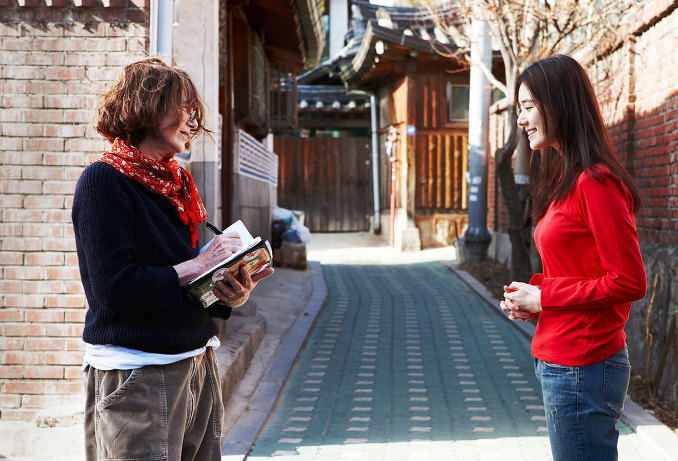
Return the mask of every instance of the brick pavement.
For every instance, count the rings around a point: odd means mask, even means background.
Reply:
[[[493,460],[546,460],[551,458],[538,383],[534,375],[529,340],[490,307],[456,275],[437,262],[407,265],[323,265],[329,295],[325,307],[310,335],[276,408],[247,459],[342,460]],[[641,445],[627,426],[620,424],[622,459],[630,460],[655,459]]]

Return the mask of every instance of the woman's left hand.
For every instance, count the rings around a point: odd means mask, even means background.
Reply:
[[[513,281],[509,286],[504,286],[504,300],[500,304],[503,311],[509,313],[509,318],[515,320],[527,320],[533,318],[541,312],[541,290],[536,286],[525,283]]]
[[[227,305],[231,307],[239,307],[247,301],[251,292],[259,281],[273,274],[274,269],[270,267],[265,269],[251,277],[244,263],[240,263],[238,270],[238,278],[229,272],[225,274],[224,280],[217,282],[213,290],[214,294]]]

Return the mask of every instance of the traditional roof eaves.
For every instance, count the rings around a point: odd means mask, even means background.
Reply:
[[[344,86],[332,85],[298,85],[298,93],[299,109],[308,112],[363,112],[369,108],[369,103],[370,93],[360,90],[347,90]]]
[[[320,61],[325,44],[325,35],[324,26],[321,18],[323,9],[323,0],[297,0],[296,5],[301,25],[307,60],[305,64],[305,68],[314,68]]]
[[[363,15],[366,15],[368,20],[375,18],[377,10],[383,10],[387,11],[391,19],[395,22],[400,23],[419,24],[423,22],[428,21],[434,16],[449,14],[451,10],[450,5],[443,5],[431,11],[425,8],[417,7],[390,6],[371,3],[365,0],[352,0],[352,3],[358,7]]]
[[[310,70],[305,72],[298,76],[297,80],[298,84],[308,84],[312,83],[318,79],[325,77],[330,75],[331,71],[331,66],[327,61]]]
[[[369,99],[370,93],[360,90],[347,90],[344,86],[330,85],[303,85],[298,85],[298,94],[300,99],[303,97],[315,97],[325,99],[340,99],[343,101],[365,99]]]
[[[66,7],[70,6],[79,7],[97,7],[102,6],[105,8],[148,8],[149,0],[0,0],[0,6],[5,7],[9,6],[30,7],[34,8],[39,7]]]
[[[357,52],[350,64],[342,73],[341,77],[344,82],[349,82],[354,78],[359,75],[366,65],[367,62],[372,62],[376,54],[375,47],[376,39],[374,33],[374,25],[373,21],[369,21],[367,25],[361,42]]]
[[[348,67],[343,71],[341,76],[343,81],[348,82],[359,79],[373,68],[377,54],[375,48],[377,42],[380,41],[389,43],[412,50],[437,53],[432,43],[414,35],[405,34],[403,29],[396,30],[381,26],[374,20],[370,20],[367,24],[360,46],[356,54]],[[455,50],[454,46],[446,45],[448,49]]]

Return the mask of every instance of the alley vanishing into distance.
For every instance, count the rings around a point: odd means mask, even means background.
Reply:
[[[454,273],[438,261],[400,265],[356,264],[327,264],[322,266],[329,294],[326,304],[309,336],[276,408],[247,459],[342,460],[551,460],[539,385],[534,374],[529,339],[502,317]],[[620,423],[620,460],[653,459],[652,454],[644,452],[630,428]]]

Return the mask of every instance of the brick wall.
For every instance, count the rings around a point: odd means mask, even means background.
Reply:
[[[640,15],[636,28],[619,49],[586,67],[594,85],[618,155],[636,181],[644,204],[636,218],[641,242],[660,245],[676,245],[678,241],[678,83],[675,78],[678,73],[678,62],[675,58],[676,35],[675,31],[678,27],[678,11],[670,0],[657,0],[648,7],[645,15]],[[503,200],[500,195],[494,174],[494,156],[489,164],[489,209],[488,224],[492,231],[505,232],[507,223]],[[491,153],[509,133],[501,126],[506,115],[501,109],[492,114],[490,134]]]
[[[644,202],[638,221],[639,232],[644,241],[664,245],[678,245],[678,82],[675,77],[678,73],[678,62],[675,58],[676,37],[675,32],[678,27],[678,9],[638,37],[633,47],[633,54],[635,61],[633,76],[635,80],[635,129],[634,150],[631,160]]]
[[[659,17],[647,18],[648,24],[639,24],[640,30],[628,38],[622,47],[590,67],[603,113],[610,130],[617,153],[636,180],[643,203],[636,220],[641,242],[664,246],[678,244],[678,84],[675,80],[678,64],[674,58],[676,40],[675,31],[678,26],[678,11],[671,7],[661,11],[653,11]],[[658,0],[655,4],[667,3]]]
[[[96,98],[116,76],[122,66],[143,56],[147,48],[148,26],[147,0],[52,2],[55,7],[46,7],[44,2],[25,1],[23,8],[14,1],[0,0],[0,64],[1,68],[0,151],[0,288],[2,303],[0,310],[0,420],[33,420],[48,405],[66,405],[83,402],[81,368],[83,345],[81,335],[86,306],[78,271],[70,214],[74,188],[82,169],[108,146],[91,128]]]

